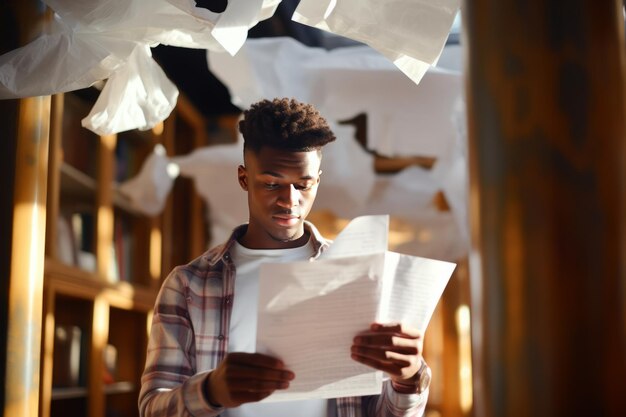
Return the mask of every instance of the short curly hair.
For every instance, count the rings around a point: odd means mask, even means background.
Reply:
[[[243,113],[243,119],[239,123],[239,129],[244,139],[244,149],[248,149],[258,153],[263,146],[296,152],[318,150],[328,143],[336,139],[327,122],[311,104],[302,103],[292,98],[276,98],[272,100],[263,100],[256,103]]]

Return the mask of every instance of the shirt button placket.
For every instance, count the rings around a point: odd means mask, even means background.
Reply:
[[[232,302],[232,296],[226,296],[224,300],[225,304],[230,307]],[[223,257],[226,262],[230,262],[231,260],[230,254],[229,253],[225,253]],[[223,339],[224,341],[225,337],[222,333],[218,336],[218,340],[222,341]]]

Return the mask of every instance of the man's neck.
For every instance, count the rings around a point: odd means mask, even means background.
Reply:
[[[237,240],[243,246],[250,249],[258,249],[262,250],[269,249],[288,249],[300,247],[306,245],[310,238],[310,232],[305,229],[302,236],[293,240],[283,241],[274,239],[270,237],[263,242],[259,242],[252,239],[248,232],[247,232]]]

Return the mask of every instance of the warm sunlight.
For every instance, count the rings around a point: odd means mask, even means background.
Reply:
[[[459,395],[461,408],[464,413],[469,413],[472,408],[472,398],[473,394],[472,379],[471,348],[470,317],[470,308],[466,305],[460,305],[456,312],[456,320],[457,330],[459,337],[459,384],[460,390]]]
[[[162,259],[161,257],[162,237],[161,230],[157,226],[153,225],[151,228],[150,237],[150,275],[152,280],[159,280],[161,275],[161,263]]]

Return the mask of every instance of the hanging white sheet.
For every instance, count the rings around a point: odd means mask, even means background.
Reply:
[[[110,79],[91,113],[83,121],[83,126],[99,134],[115,133],[136,128],[147,129],[166,118],[175,105],[178,92],[151,56],[149,48],[159,44],[235,52],[246,38],[248,29],[259,21],[272,15],[281,0],[230,0],[227,9],[222,13],[214,13],[206,9],[197,7],[194,0],[44,0],[55,13],[55,18],[45,34],[24,46],[0,56],[0,99],[45,95],[70,91],[88,87],[101,80]]]
[[[416,83],[420,81],[430,66],[435,65],[444,46],[459,7],[459,0],[395,0],[391,1],[369,0],[301,0],[293,16],[292,20],[359,41],[367,44],[384,55]]]
[[[462,75],[458,72],[434,67],[429,70],[420,84],[416,85],[383,56],[368,46],[345,47],[330,50],[308,47],[290,38],[249,39],[236,56],[208,51],[208,61],[210,69],[228,88],[234,104],[245,108],[262,98],[283,97],[295,97],[301,101],[314,104],[322,114],[336,122],[351,118],[360,113],[367,113],[368,148],[386,156],[412,156],[417,155],[435,157],[443,155],[450,144],[455,143],[457,132],[452,117],[456,103],[462,95]]]

